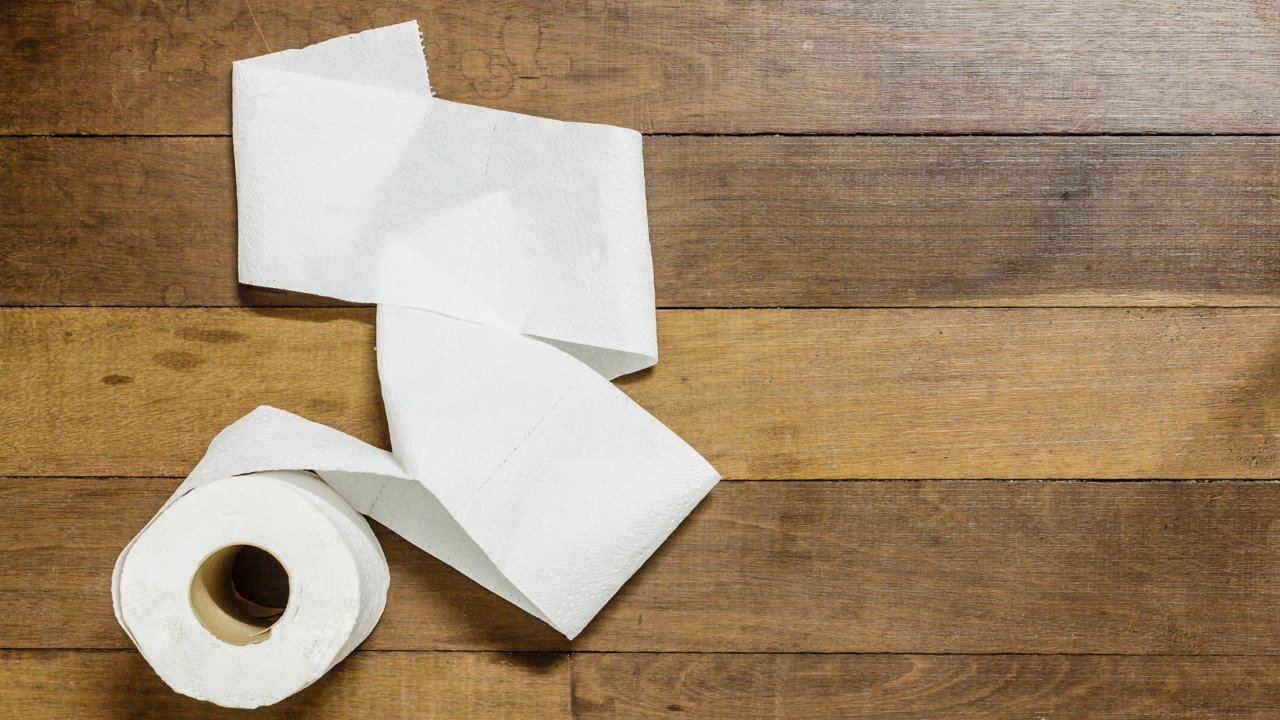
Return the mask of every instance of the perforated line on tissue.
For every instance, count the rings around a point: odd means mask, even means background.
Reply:
[[[375,497],[373,501],[369,504],[368,509],[364,514],[373,517],[379,501],[384,494],[387,487],[393,479],[384,477],[383,481],[378,493]]]
[[[485,165],[479,187],[479,192],[483,196],[487,189],[488,183],[489,170],[496,141],[497,123],[495,123],[491,129]],[[469,273],[474,255],[477,241],[472,241],[469,246],[467,257],[461,275],[463,282],[467,282],[471,278]],[[481,210],[481,206],[477,205],[473,213],[472,221],[475,222]]]
[[[534,424],[526,434],[508,453],[501,462],[479,485],[472,493],[472,497],[479,494],[483,489],[501,470],[509,460],[529,439],[543,423],[558,407],[567,396],[576,389],[576,383],[567,388],[538,421]]]

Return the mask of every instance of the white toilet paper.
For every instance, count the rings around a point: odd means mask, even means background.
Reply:
[[[233,64],[233,128],[238,197],[240,281],[249,284],[288,289],[354,301],[412,306],[544,338],[612,378],[657,362],[652,266],[649,246],[640,133],[604,125],[563,122],[454,103],[431,97],[417,23],[405,23]]]
[[[313,683],[369,635],[382,612],[389,582],[384,556],[367,523],[330,488],[313,475],[297,472],[275,472],[217,479],[184,487],[121,554],[112,580],[117,618],[157,673],[178,692],[229,707],[251,708],[276,702]],[[289,601],[277,620],[235,594],[229,573],[234,553],[245,545],[268,551],[288,571]]]
[[[266,470],[306,468],[315,471],[355,508],[573,639],[719,479],[713,468],[687,444],[586,365],[553,347],[518,334],[412,309],[379,305],[377,324],[380,375],[394,452],[383,451],[333,429],[274,408],[261,407],[220,432],[178,493],[223,477]]]
[[[393,448],[391,453],[281,410],[261,406],[220,433],[174,498],[195,497],[234,476],[278,470],[313,470],[347,503],[573,639],[720,478],[703,457],[606,380],[653,364],[657,358],[655,316],[639,134],[620,128],[550,121],[432,99],[416,24],[408,22],[234,65],[234,139],[240,221],[240,281],[378,304],[378,368]],[[138,554],[147,535],[183,502],[178,499],[122,555],[117,568],[117,615],[139,645],[165,632],[133,607],[130,567],[152,562]],[[193,572],[191,554],[146,572],[157,583]],[[165,679],[183,674],[158,664],[195,662],[143,650]],[[247,650],[223,648],[206,655],[211,666]],[[220,700],[202,685],[197,696]]]
[[[261,410],[223,432],[204,461],[222,474],[277,468],[315,469],[362,511],[573,638],[719,479],[696,452],[604,379],[656,361],[655,316],[639,133],[614,127],[561,122],[451,103],[431,97],[417,23],[404,23],[234,64],[234,131],[240,223],[240,281],[381,304],[378,313],[378,364],[394,455],[336,437],[296,418]],[[278,438],[266,446],[251,438],[266,427]],[[221,457],[234,447],[233,463]]]

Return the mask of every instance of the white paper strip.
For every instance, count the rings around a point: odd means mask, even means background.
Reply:
[[[640,133],[618,127],[557,121],[448,102],[431,97],[416,23],[406,23],[234,64],[234,141],[238,191],[240,280],[248,284],[287,289],[355,301],[417,307],[550,340],[611,378],[652,365],[657,358],[652,267],[649,247]]]
[[[720,479],[714,469],[683,441],[606,380],[656,362],[656,331],[640,140],[632,130],[552,121],[451,103],[431,98],[416,23],[406,23],[234,64],[234,129],[240,225],[240,274],[243,282],[378,304],[378,364],[393,453],[278,409],[262,407],[222,431],[171,501],[220,478],[267,470],[314,470],[352,505],[572,639]],[[116,582],[130,552],[127,547],[117,564]]]
[[[170,503],[200,485],[230,476],[261,471],[304,468],[315,471],[355,508],[571,638],[575,637],[715,484],[719,476],[701,456],[611,384],[570,355],[518,334],[408,308],[378,307],[379,370],[394,453],[381,450],[328,427],[271,407],[261,407],[222,431]]]

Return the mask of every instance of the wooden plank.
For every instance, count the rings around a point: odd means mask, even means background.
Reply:
[[[1280,309],[1051,309],[662,311],[658,316],[662,361],[653,369],[619,381],[622,388],[686,439],[730,479],[969,478],[1272,478],[1280,476],[1276,445],[1280,375],[1274,357],[1280,336]],[[0,399],[0,427],[7,428],[0,458],[0,475],[183,475],[194,465],[215,433],[259,404],[278,406],[385,446],[387,439],[375,372],[372,309],[0,309],[0,373],[8,384]]]
[[[351,0],[316,5],[298,0],[257,3],[157,3],[140,0],[88,4],[66,1],[4,4],[0,21],[0,133],[207,134],[229,132],[230,62],[272,50],[296,47],[354,31],[415,18],[422,23],[434,87],[445,98],[544,115],[626,125],[653,132],[1278,132],[1280,87],[1275,59],[1280,53],[1280,12],[1267,3],[1146,0],[1121,4],[1099,0],[1064,4],[1050,0],[957,0],[949,3],[712,1],[644,0],[541,3],[531,0],[449,3],[442,0],[393,0],[373,6]]]
[[[887,720],[909,718],[1035,718],[1039,720],[1090,718],[1141,718],[1151,720],[1200,717],[1272,719],[1280,702],[1280,662],[1275,658],[1241,657],[989,656],[680,655],[585,654],[573,658],[574,717],[583,720],[614,718],[783,718]]]
[[[572,649],[612,651],[935,653],[1279,654],[1274,609],[1280,600],[1280,536],[1273,532],[1280,483],[1039,483],[918,482],[722,482],[573,644]],[[24,479],[1,480],[0,589],[7,610],[0,618],[0,648],[128,648],[129,642],[112,617],[109,589],[113,559],[177,484],[171,479]],[[392,650],[564,650],[570,646],[549,628],[381,528],[392,579],[388,608],[365,648]]]
[[[658,302],[667,306],[1171,305],[1280,305],[1280,140],[1273,138],[874,138],[739,138],[659,137],[645,141]],[[223,138],[0,139],[0,305],[335,305],[333,300],[236,285],[235,206],[230,141]]]
[[[386,720],[436,718],[569,718],[569,659],[555,656],[454,653],[356,653],[304,691],[278,704],[256,710],[254,717],[268,718],[361,717],[371,714]],[[137,652],[0,651],[0,706],[10,718],[127,718],[167,720],[174,718],[244,718],[246,713],[193,700],[169,690]]]

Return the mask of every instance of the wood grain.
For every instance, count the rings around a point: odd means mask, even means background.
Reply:
[[[583,720],[614,718],[778,718],[894,720],[921,718],[1034,718],[1038,720],[1218,718],[1271,719],[1280,705],[1280,662],[1275,658],[1246,657],[950,656],[681,655],[583,655],[573,658],[574,717]]]
[[[570,718],[568,658],[554,656],[457,653],[355,653],[309,688],[276,705],[254,710],[254,718],[361,717],[373,714],[384,720],[431,718]],[[218,707],[182,696],[170,690],[136,652],[11,651],[0,651],[0,705],[7,717],[104,719],[243,718],[246,712]]]
[[[442,97],[546,116],[615,123],[659,134],[788,133],[793,137],[646,137],[645,150],[659,305],[673,308],[886,308],[857,310],[676,310],[659,313],[663,363],[619,384],[735,480],[719,486],[574,643],[378,526],[393,577],[387,613],[365,646],[305,693],[259,713],[266,717],[450,717],[1273,718],[1280,707],[1280,524],[1280,454],[1280,153],[1280,14],[1266,2],[978,0],[948,2],[565,0],[182,2],[0,2],[0,136],[0,163],[0,305],[70,307],[0,310],[0,476],[0,501],[0,715],[20,717],[227,717],[239,715],[172,694],[134,651],[110,612],[111,563],[224,425],[260,403],[274,404],[387,446],[373,357],[373,312],[333,300],[237,286],[229,106],[231,61],[415,17],[422,22],[434,86]],[[1147,482],[1008,482],[1004,479],[1143,479]],[[1236,137],[1088,136],[1149,132]]]
[[[650,137],[645,147],[658,304],[675,307],[1010,305],[1277,305],[1280,296],[1280,141],[1275,138],[744,138]],[[331,299],[239,286],[236,281],[234,192],[230,140],[222,138],[9,138],[0,142],[0,305],[336,305]]]
[[[1280,702],[1277,659],[1254,657],[925,656],[843,655],[646,655],[578,654],[573,657],[572,712],[563,660],[524,655],[357,652],[313,687],[280,704],[255,712],[265,718],[360,716],[374,709],[383,718],[652,718],[865,718],[869,720],[932,717],[965,718],[1032,717],[1048,720],[1078,718],[1271,718]],[[0,702],[17,717],[141,718],[239,718],[242,713],[190,700],[169,691],[136,653],[0,651]]]
[[[0,133],[207,134],[228,132],[231,61],[413,18],[421,21],[434,87],[445,98],[536,114],[630,126],[649,132],[1276,132],[1279,128],[1280,11],[1268,2],[1204,0],[1060,3],[1049,0],[962,0],[946,3],[808,1],[804,2],[639,0],[541,3],[530,0],[449,3],[442,0],[394,0],[374,5],[347,0],[317,5],[299,0],[256,3],[220,2],[155,3],[133,0],[89,4],[66,1],[3,4],[0,16]]]
[[[573,650],[714,652],[1280,654],[1273,610],[1280,599],[1280,535],[1275,517],[1280,483],[1022,483],[978,482],[722,482],[573,644]],[[113,559],[177,485],[173,479],[26,478],[0,480],[0,548],[0,594],[7,610],[0,617],[0,648],[127,648],[129,642],[112,617],[109,586]],[[386,612],[365,648],[389,650],[566,650],[571,646],[543,624],[379,527],[393,577]]]
[[[655,368],[620,381],[622,388],[689,442],[731,479],[964,478],[1270,478],[1280,476],[1276,444],[1280,390],[1280,309],[1051,309],[663,311],[658,315],[662,360]],[[0,448],[0,475],[183,475],[194,465],[215,433],[259,404],[272,404],[385,446],[387,441],[374,364],[373,313],[371,309],[44,309],[0,309],[0,373],[8,384],[0,399],[0,427],[6,428],[6,445]]]

